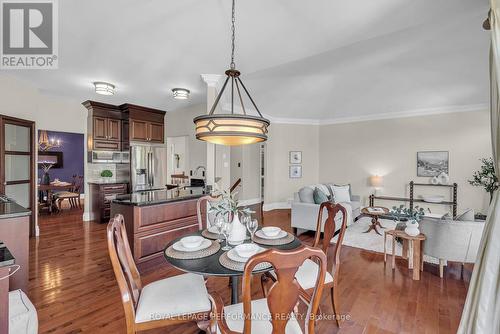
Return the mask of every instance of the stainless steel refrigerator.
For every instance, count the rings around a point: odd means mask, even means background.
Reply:
[[[130,168],[131,188],[132,192],[136,192],[148,190],[166,189],[167,179],[167,148],[163,146],[137,145],[132,145],[130,148]]]

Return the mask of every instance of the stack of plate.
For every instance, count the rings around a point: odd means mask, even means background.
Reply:
[[[265,248],[264,248],[252,243],[244,243],[246,244],[241,244],[232,249],[227,252],[227,256],[230,260],[238,262],[246,263],[250,257],[265,250]]]
[[[173,244],[173,249],[177,251],[184,252],[194,252],[204,250],[212,245],[211,241],[200,236],[189,236],[181,239]]]

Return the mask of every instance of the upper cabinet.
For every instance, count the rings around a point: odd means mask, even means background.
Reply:
[[[164,143],[165,135],[164,121],[165,111],[129,104],[123,104],[118,106],[92,101],[86,101],[82,103],[88,110],[88,123],[87,127],[88,145],[88,151],[128,151],[131,142]]]
[[[165,112],[160,110],[129,104],[120,105],[120,109],[128,113],[129,117],[129,134],[131,142],[141,142],[160,143],[164,143],[164,122]]]

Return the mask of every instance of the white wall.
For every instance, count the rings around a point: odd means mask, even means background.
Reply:
[[[189,170],[194,170],[199,166],[206,166],[206,159],[207,155],[206,150],[206,143],[195,138],[195,130],[193,120],[194,117],[204,114],[206,114],[206,104],[201,104],[176,110],[171,112],[167,112],[166,117],[166,137],[188,136],[186,144],[188,148],[189,156],[189,164],[186,168],[189,176]]]
[[[246,203],[253,204],[260,202],[260,170],[259,172],[260,164],[260,144],[250,144],[252,145],[234,146],[230,150],[231,187],[240,177],[242,181],[238,190],[238,198],[242,201],[246,201]]]
[[[316,183],[318,182],[319,168],[318,169],[319,155],[319,126],[315,125],[279,124],[275,123],[270,125],[266,151],[266,158],[265,196],[264,210],[269,210],[276,208],[285,207],[288,200],[293,198],[293,193],[303,186]],[[293,179],[289,178],[289,151],[302,151],[302,178]]]
[[[472,173],[480,167],[480,158],[491,156],[489,113],[485,111],[478,111],[393,119],[321,126],[319,133],[320,150],[319,159],[319,182],[333,181],[337,183],[351,183],[353,193],[362,195],[367,205],[367,198],[373,191],[368,185],[368,177],[375,174],[382,175],[384,184],[382,191],[384,195],[397,196],[408,196],[408,184],[411,180],[428,183],[429,178],[416,177],[416,156],[418,151],[449,151],[449,169],[450,181],[458,183],[458,197],[459,211],[470,208],[486,213],[489,197],[481,188],[469,185],[467,180],[471,178]],[[415,194],[436,194],[436,188],[419,187]],[[437,206],[424,204],[424,207],[429,207],[435,212],[446,212],[452,209],[441,205]],[[380,205],[393,205],[393,203],[379,201]]]
[[[82,105],[80,100],[58,97],[42,94],[29,83],[5,74],[0,74],[0,114],[7,115],[36,122],[36,130],[40,129],[84,134],[84,140],[87,141],[86,135],[87,121],[87,109]],[[84,145],[84,158],[84,162],[86,155],[86,145]],[[85,185],[85,193],[88,193],[87,185]],[[36,137],[39,131],[35,131]]]

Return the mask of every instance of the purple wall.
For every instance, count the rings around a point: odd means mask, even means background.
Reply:
[[[62,147],[49,150],[56,152],[56,151],[63,152],[63,168],[54,168],[50,169],[49,174],[52,182],[56,178],[62,181],[71,182],[73,174],[84,175],[84,134],[63,132],[47,131],[49,138],[60,139]],[[39,169],[39,178],[43,176],[43,171]],[[40,135],[40,129],[38,134]],[[80,191],[83,193],[83,189]]]

